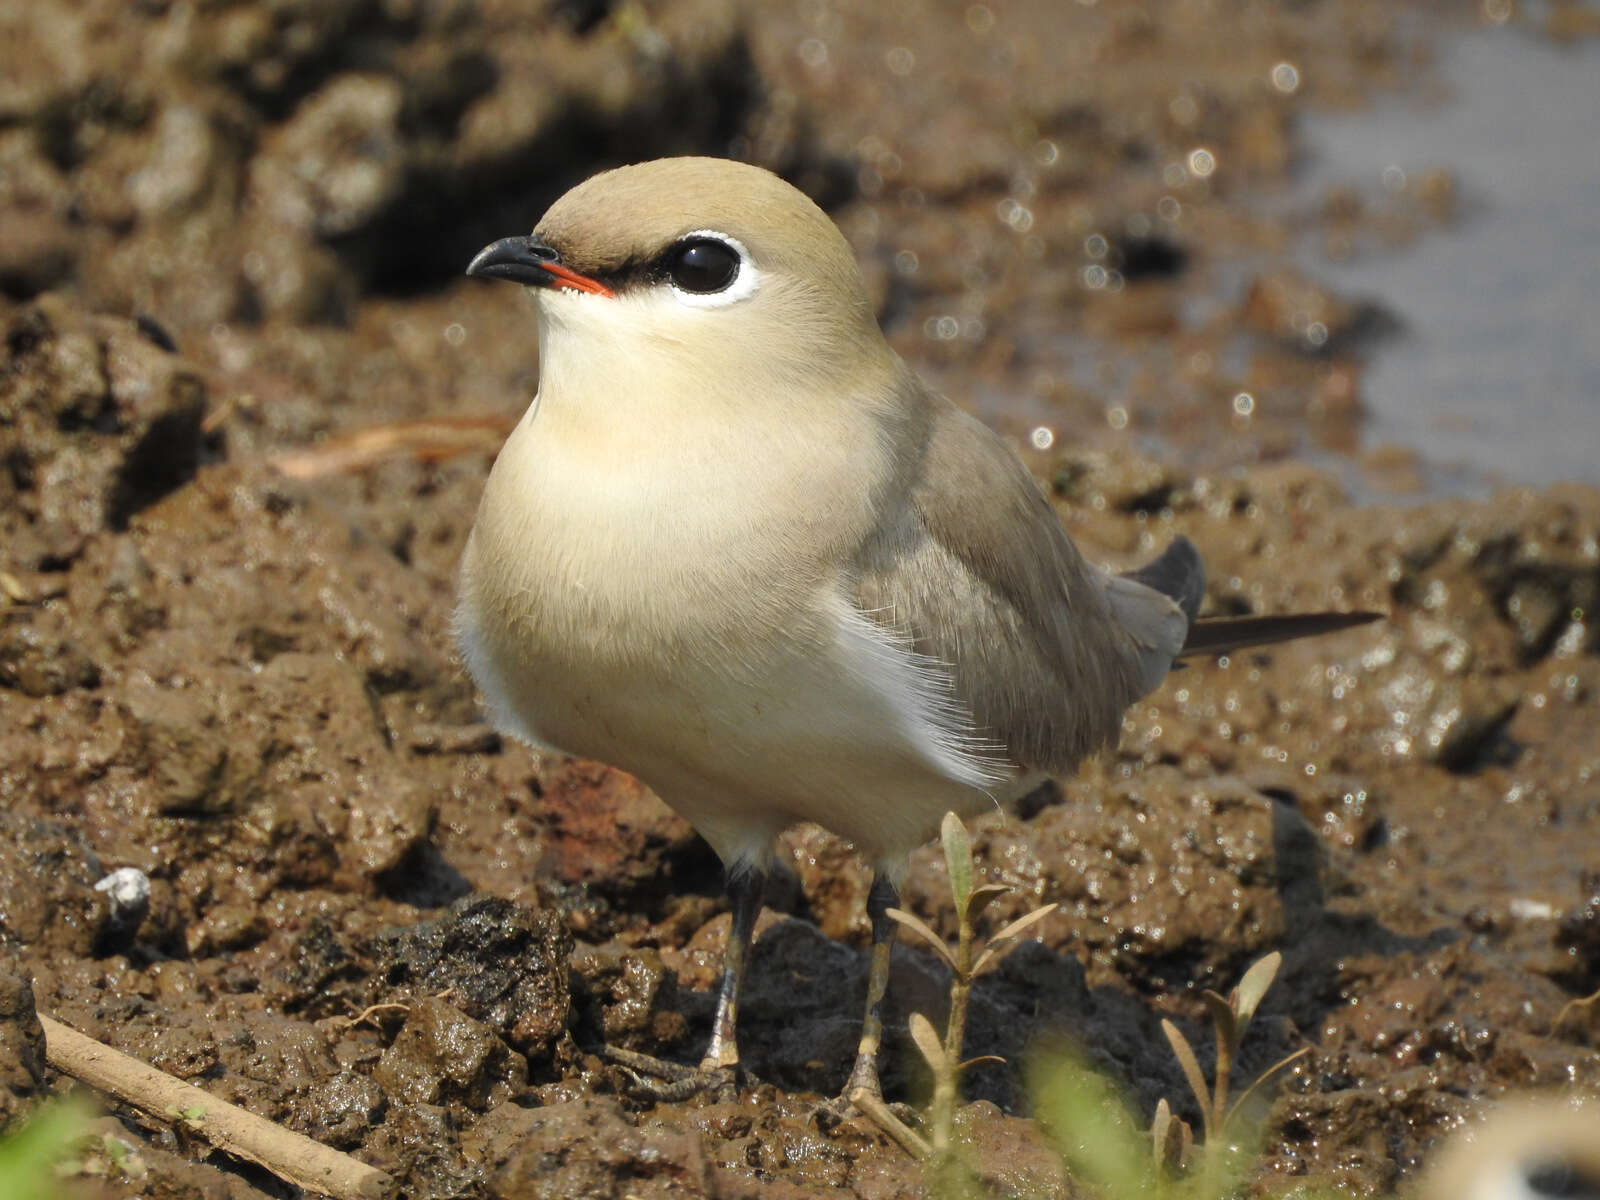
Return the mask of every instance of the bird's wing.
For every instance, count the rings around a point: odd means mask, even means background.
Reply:
[[[998,436],[948,402],[909,383],[903,423],[891,430],[899,472],[878,497],[879,521],[853,563],[856,605],[872,619],[908,639],[913,649],[947,668],[955,696],[971,714],[976,736],[1002,746],[1010,759],[1026,769],[1066,774],[1084,757],[1115,740],[1125,707],[1164,677],[1188,627],[1179,605],[1139,580],[1109,576],[1084,561],[1024,466]]]

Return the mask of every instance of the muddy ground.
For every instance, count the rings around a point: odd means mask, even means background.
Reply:
[[[1245,1077],[1301,1047],[1266,1113],[1257,1189],[1269,1193],[1307,1176],[1364,1193],[1389,1193],[1485,1098],[1530,1087],[1600,1087],[1600,1015],[1562,1007],[1600,988],[1600,495],[1578,485],[1357,507],[1305,455],[1342,454],[1388,495],[1426,487],[1427,463],[1360,439],[1363,358],[1406,317],[1326,290],[1285,264],[1305,238],[1338,253],[1395,252],[1453,219],[1458,197],[1447,163],[1380,197],[1354,187],[1287,205],[1301,114],[1427,85],[1432,38],[1475,15],[1461,6],[1349,0],[972,5],[243,0],[231,5],[36,1],[0,9],[0,848],[0,1122],[64,1083],[39,1062],[29,1002],[161,1068],[395,1173],[410,1197],[915,1195],[918,1169],[870,1125],[818,1115],[847,1074],[865,968],[864,869],[816,830],[790,837],[754,955],[742,1033],[753,1081],[733,1103],[650,1105],[594,1053],[606,1041],[688,1061],[705,1039],[726,914],[717,862],[689,830],[632,780],[593,764],[538,757],[489,730],[450,643],[452,571],[498,438],[537,383],[530,308],[511,291],[458,278],[475,248],[530,225],[563,188],[605,164],[684,151],[737,154],[783,171],[831,209],[861,254],[893,344],[942,388],[1013,435],[1091,557],[1127,564],[1187,532],[1213,565],[1208,605],[1221,613],[1369,606],[1391,619],[1345,636],[1185,670],[1129,715],[1119,751],[975,834],[986,877],[1019,889],[989,913],[996,924],[1048,900],[1062,907],[975,992],[969,1051],[1005,1056],[970,1077],[975,1155],[997,1194],[1066,1195],[1058,1164],[1031,1134],[1022,1065],[1065,1038],[1086,1046],[1147,1118],[1160,1097],[1197,1116],[1158,1024],[1168,1016],[1206,1045],[1201,997],[1274,948],[1286,964],[1243,1055]],[[82,1186],[116,1196],[281,1198],[285,1186],[150,1119],[116,1109],[143,1175]],[[930,954],[897,947],[886,1084],[892,1100],[922,1099],[904,1015],[941,1010],[945,980]],[[950,932],[941,862],[919,853],[905,905]],[[93,885],[122,866],[150,877],[148,912],[128,913]],[[1527,18],[1490,3],[1491,15],[1581,37],[1586,10],[1554,4]]]

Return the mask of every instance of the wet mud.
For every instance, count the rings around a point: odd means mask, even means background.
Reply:
[[[727,916],[716,859],[647,789],[604,766],[536,755],[490,730],[450,641],[454,565],[497,442],[538,379],[530,308],[517,296],[457,278],[475,248],[531,223],[565,186],[608,163],[679,152],[735,153],[781,170],[828,206],[859,251],[891,341],[935,383],[1014,437],[1079,544],[1096,560],[1129,565],[1185,532],[1208,558],[1211,612],[1376,607],[1390,619],[1338,637],[1189,667],[1129,713],[1118,750],[973,831],[982,874],[1017,889],[984,915],[990,930],[1043,902],[1061,906],[973,992],[968,1053],[1003,1057],[972,1070],[963,1122],[976,1170],[995,1195],[1072,1195],[1058,1158],[1030,1119],[1025,1065],[1070,1041],[1119,1082],[1142,1119],[1162,1100],[1199,1119],[1160,1020],[1208,1045],[1201,989],[1224,990],[1269,950],[1286,960],[1242,1053],[1241,1080],[1305,1049],[1266,1094],[1258,1192],[1310,1178],[1377,1195],[1394,1190],[1489,1097],[1530,1088],[1600,1088],[1600,1012],[1570,1005],[1600,985],[1600,490],[1564,485],[1386,507],[1354,504],[1307,456],[1339,456],[1389,494],[1426,487],[1426,463],[1361,441],[1363,363],[1406,316],[1334,291],[1287,260],[1296,237],[1403,247],[1454,217],[1448,163],[1375,209],[1336,187],[1302,210],[1286,203],[1300,115],[1426,81],[1431,35],[1461,13],[1433,4],[847,5],[391,3],[172,5],[24,4],[0,19],[0,960],[0,1123],[66,1082],[45,1067],[36,1009],[246,1108],[393,1172],[410,1197],[909,1195],[923,1188],[918,1168],[871,1124],[823,1108],[847,1077],[866,975],[865,868],[820,830],[786,836],[754,952],[741,1030],[750,1079],[733,1101],[646,1103],[597,1052],[604,1042],[689,1062],[705,1042]],[[133,1110],[112,1110],[144,1173],[82,1184],[88,1196],[279,1198],[285,1185]],[[885,1079],[890,1100],[921,1102],[928,1083],[904,1032],[908,1012],[943,1013],[947,979],[930,953],[895,947]],[[942,858],[917,854],[904,905],[953,934]],[[147,897],[96,885],[123,867],[148,879]]]

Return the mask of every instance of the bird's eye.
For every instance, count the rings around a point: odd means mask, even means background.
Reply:
[[[671,251],[668,261],[669,276],[674,286],[684,292],[701,295],[716,293],[726,290],[738,276],[741,263],[740,254],[732,247],[717,239],[701,237],[684,241]]]

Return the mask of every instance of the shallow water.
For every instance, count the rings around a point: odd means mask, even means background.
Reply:
[[[1442,166],[1454,174],[1460,197],[1460,218],[1398,250],[1372,250],[1336,262],[1316,248],[1308,252],[1308,267],[1343,295],[1372,297],[1400,319],[1404,332],[1374,348],[1363,388],[1369,415],[1365,444],[1397,443],[1421,454],[1430,492],[1480,494],[1501,483],[1600,482],[1600,131],[1600,41],[1566,45],[1503,28],[1459,35],[1442,42],[1438,68],[1448,92],[1442,102],[1385,102],[1361,113],[1312,117],[1303,130],[1312,163],[1305,185],[1317,192],[1336,185],[1352,185],[1375,204],[1421,171]]]

